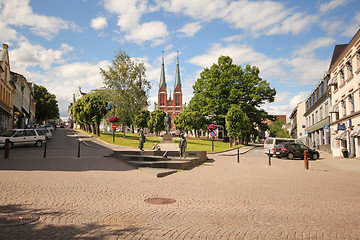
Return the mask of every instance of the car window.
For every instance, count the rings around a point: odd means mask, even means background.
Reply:
[[[291,144],[292,148],[295,149],[300,149],[300,146],[296,144]]]
[[[36,134],[34,130],[26,130],[25,133],[26,136],[36,136]]]
[[[38,135],[43,136],[41,135],[45,135],[45,131],[43,130],[37,130]]]
[[[13,136],[16,137],[20,137],[24,136],[24,131],[17,131],[15,135]]]
[[[273,139],[266,139],[265,144],[272,144],[273,143]]]
[[[9,130],[5,132],[0,135],[0,136],[5,137],[11,137],[12,136],[17,132],[13,130]]]
[[[308,147],[304,145],[300,145],[300,148],[304,150],[309,150],[309,148]]]

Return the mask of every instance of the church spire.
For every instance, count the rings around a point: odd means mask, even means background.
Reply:
[[[175,78],[174,91],[179,84],[179,86],[180,90],[181,88],[180,74],[179,65],[179,59],[178,55],[179,51],[177,51],[177,58],[176,73]]]
[[[159,90],[163,84],[165,89],[167,88],[166,84],[165,75],[164,57],[164,51],[162,51],[162,61],[161,74],[160,79]]]

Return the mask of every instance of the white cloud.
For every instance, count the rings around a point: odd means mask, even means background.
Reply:
[[[176,31],[180,32],[184,33],[186,37],[193,37],[202,27],[200,22],[192,22],[194,23],[189,23],[184,25],[184,26],[180,29]]]
[[[95,18],[91,20],[91,24],[90,24],[93,29],[98,30],[104,29],[108,25],[107,20],[105,17],[98,17],[96,18]]]
[[[138,27],[133,30],[127,35],[125,37],[127,41],[133,41],[137,43],[137,44],[141,44],[146,41],[150,41],[154,44],[152,45],[155,46],[164,43],[166,38],[169,34],[167,27],[163,22],[156,21],[152,22],[148,22],[138,26]]]
[[[357,31],[358,31],[360,27],[359,22],[360,24],[360,12],[357,12],[353,19],[352,19],[350,24],[348,24],[342,36],[346,36],[349,37],[354,36]]]
[[[345,5],[349,2],[345,0],[332,0],[326,3],[321,4],[319,10],[320,8],[320,11],[324,13],[324,12],[328,12],[331,11],[340,6]]]
[[[269,114],[278,115],[286,115],[289,120],[289,116],[297,105],[308,97],[309,93],[310,92],[303,91],[305,92],[300,92],[295,95],[294,96],[292,92],[281,92],[277,93],[276,97],[274,102],[269,104],[263,105],[263,107]]]
[[[266,34],[269,35],[280,34],[284,34],[291,33],[295,35],[300,33],[301,32],[308,30],[310,25],[316,22],[318,18],[317,16],[310,15],[306,15],[303,13],[295,13],[285,19],[279,24],[273,26]]]
[[[21,27],[29,27],[31,31],[35,34],[43,37],[49,40],[59,33],[60,30],[66,29],[70,29],[78,31],[80,29],[73,23],[71,23],[60,18],[56,17],[40,15],[33,12],[33,11],[29,4],[29,0],[11,0],[13,1],[0,0],[0,22],[4,22],[11,26],[11,25]]]
[[[315,50],[319,48],[326,47],[330,46],[335,43],[335,39],[327,37],[321,37],[323,38],[314,39],[304,46],[299,48],[292,53],[295,55],[302,55],[306,54],[311,53]]]
[[[45,70],[49,69],[54,64],[60,64],[64,63],[64,55],[72,51],[73,51],[73,47],[66,44],[62,44],[60,49],[57,50],[53,49],[47,49],[40,45],[35,45],[27,41],[23,41],[18,43],[20,47],[10,50],[10,56],[12,64],[12,69],[18,69],[24,71],[30,67],[38,66]]]
[[[240,42],[244,40],[245,38],[245,36],[243,35],[235,35],[227,37],[226,37],[222,39],[221,40],[225,42]]]

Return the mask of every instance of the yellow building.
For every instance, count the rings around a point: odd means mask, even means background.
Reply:
[[[11,127],[12,123],[13,106],[14,90],[14,86],[9,79],[11,78],[10,71],[10,66],[8,50],[8,45],[3,44],[3,48],[0,52],[0,133],[12,128]]]

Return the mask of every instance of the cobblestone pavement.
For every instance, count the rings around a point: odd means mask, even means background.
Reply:
[[[98,147],[93,150],[83,149],[84,155],[78,158],[57,150],[58,157],[51,155],[45,159],[34,153],[24,157],[19,153],[14,153],[10,159],[0,159],[0,217],[16,213],[31,213],[41,216],[39,220],[32,223],[16,226],[0,226],[0,239],[360,239],[360,173],[341,169],[325,164],[322,159],[310,162],[310,170],[305,170],[302,160],[280,160],[272,157],[272,166],[268,166],[268,159],[261,149],[255,149],[240,156],[240,164],[232,154],[213,154],[210,161],[189,171],[182,171],[163,178],[156,178],[143,171],[135,169],[115,159],[105,156],[109,151]],[[149,198],[167,198],[176,199],[174,204],[151,204],[144,201]]]

